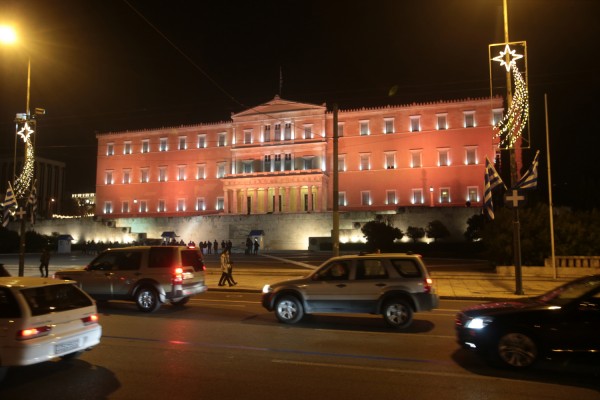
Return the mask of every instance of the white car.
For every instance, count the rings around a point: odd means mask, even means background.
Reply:
[[[88,295],[76,286],[75,282],[58,280],[49,278],[23,277],[0,277],[0,381],[4,377],[8,368],[15,366],[24,366],[43,362],[59,357],[66,359],[73,358],[99,344],[102,332],[94,300]]]

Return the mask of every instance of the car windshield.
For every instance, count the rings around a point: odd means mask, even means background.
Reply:
[[[588,278],[584,279],[579,279],[561,286],[540,296],[540,300],[549,304],[561,306],[566,304],[573,300],[581,297],[600,286],[600,278],[591,279]]]
[[[63,311],[86,307],[93,305],[92,301],[80,290],[72,284],[62,284],[60,285],[50,285],[46,286],[22,289],[21,292],[26,300],[31,310],[31,315],[34,316]]]

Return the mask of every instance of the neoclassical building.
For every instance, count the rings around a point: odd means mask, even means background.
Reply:
[[[166,128],[98,134],[96,214],[106,218],[175,217],[228,214],[324,213],[332,210],[334,140],[333,113],[327,106],[289,101],[277,96],[270,101],[233,115],[229,121]],[[503,99],[496,97],[392,106],[341,110],[338,114],[339,211],[362,211],[395,212],[404,207],[461,207],[482,205],[485,158],[495,160],[497,148],[492,127],[503,115]]]

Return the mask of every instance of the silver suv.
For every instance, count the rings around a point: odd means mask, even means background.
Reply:
[[[412,322],[414,312],[431,310],[438,306],[439,299],[427,270],[420,256],[411,254],[397,253],[386,253],[335,257],[328,260],[305,278],[285,281],[265,286],[263,290],[262,304],[268,311],[273,311],[280,322],[295,323],[301,320],[304,314],[323,313],[360,313],[381,314],[388,325],[400,329],[408,327]]]
[[[139,309],[144,312],[152,312],[158,309],[162,303],[169,301],[174,305],[185,305],[191,296],[207,291],[205,283],[205,267],[200,250],[193,247],[189,248],[184,246],[137,246],[131,247],[109,249],[99,255],[84,268],[62,270],[55,272],[54,277],[60,279],[68,279],[76,281],[80,287],[97,300],[130,300],[135,301]]]

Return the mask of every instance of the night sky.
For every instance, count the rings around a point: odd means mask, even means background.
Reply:
[[[31,108],[45,107],[47,114],[38,121],[37,155],[67,162],[67,191],[72,192],[95,192],[96,133],[228,120],[232,113],[268,101],[280,92],[280,71],[283,78],[282,98],[331,106],[335,102],[345,108],[489,96],[488,44],[503,42],[502,0],[390,0],[384,1],[270,0],[240,1],[143,0],[1,0],[0,23],[15,24],[23,40],[18,46],[0,48],[0,154],[13,154],[15,113],[25,112],[27,60],[31,57]],[[548,94],[554,204],[586,208],[597,207],[600,200],[600,172],[596,166],[600,132],[597,115],[600,108],[600,63],[597,56],[600,33],[600,0],[508,0],[510,41],[527,41],[529,86],[531,101],[531,149],[523,153],[527,164],[537,149],[541,150],[539,196],[547,198],[546,136],[544,93]]]

